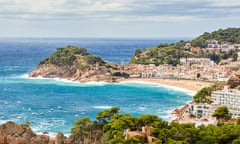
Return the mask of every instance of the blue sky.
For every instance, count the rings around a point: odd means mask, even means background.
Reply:
[[[207,31],[211,32],[220,28],[235,27],[240,27],[240,0],[37,0],[0,0],[0,37],[119,37],[140,38],[193,38]]]

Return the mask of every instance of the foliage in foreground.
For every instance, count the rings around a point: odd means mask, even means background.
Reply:
[[[138,137],[134,137],[127,139],[125,139],[123,134],[125,129],[129,129],[133,131],[137,130],[141,130],[141,126],[152,126],[152,136],[156,137],[158,140],[153,143],[156,144],[227,144],[229,143],[236,144],[240,142],[240,128],[239,121],[237,124],[223,123],[216,125],[201,126],[197,127],[193,124],[187,124],[169,123],[161,119],[154,115],[145,115],[137,117],[134,117],[129,114],[123,114],[119,113],[119,108],[114,107],[114,108],[102,111],[97,116],[95,121],[90,120],[87,116],[76,120],[73,127],[71,131],[72,132],[71,137],[73,143],[96,144],[114,144],[118,143],[123,144],[129,144],[134,143],[142,144],[147,143],[146,139]]]

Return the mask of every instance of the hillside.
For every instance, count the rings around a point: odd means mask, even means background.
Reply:
[[[134,55],[131,59],[130,64],[145,64],[143,65],[153,64],[157,65],[164,64],[169,64],[175,66],[180,63],[179,58],[183,57],[202,58],[209,58],[216,63],[218,63],[223,59],[233,58],[233,60],[236,60],[238,50],[240,42],[240,28],[228,28],[224,30],[220,29],[211,33],[205,32],[205,33],[190,41],[184,41],[182,40],[176,43],[172,44],[161,44],[153,48],[139,49],[136,50]]]
[[[98,56],[93,55],[88,53],[86,49],[85,48],[81,48],[74,46],[67,46],[65,47],[57,48],[57,51],[47,58],[39,63],[38,67],[28,75],[31,77],[36,77],[40,76],[48,78],[62,78],[77,81],[83,82],[92,81],[114,81],[120,78],[129,76],[128,75],[128,74],[120,72],[121,68],[122,67],[116,64],[107,62]]]
[[[191,44],[196,47],[206,47],[206,40],[209,40],[214,39],[218,41],[222,44],[224,43],[233,44],[240,44],[240,28],[229,28],[225,29],[220,29],[216,31],[210,33],[206,32],[203,34],[199,36],[191,41]]]
[[[182,48],[181,43],[177,44],[163,44],[153,48],[142,49],[144,50],[139,49],[135,51],[135,54],[131,59],[130,63],[133,64],[146,64],[144,65],[153,64],[157,65],[164,64],[170,64],[176,66],[178,63],[179,65],[179,58],[182,57],[189,55],[189,53]]]

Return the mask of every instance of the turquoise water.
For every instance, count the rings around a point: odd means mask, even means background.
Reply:
[[[0,123],[10,120],[14,121],[18,123],[23,123],[27,121],[31,121],[31,127],[37,132],[42,132],[47,131],[51,133],[62,132],[69,134],[71,128],[74,120],[83,116],[88,116],[94,119],[97,113],[102,110],[114,106],[120,107],[122,113],[130,113],[133,115],[154,114],[166,120],[170,111],[180,106],[184,105],[187,101],[191,100],[190,93],[177,89],[162,86],[155,84],[133,83],[94,83],[80,84],[57,79],[29,78],[25,74],[35,68],[40,60],[46,57],[55,51],[56,47],[69,44],[72,44],[88,48],[89,51],[110,61],[118,62],[122,59],[128,61],[136,48],[150,47],[158,44],[164,41],[168,43],[174,40],[145,40],[103,39],[15,39],[2,39],[0,42]]]

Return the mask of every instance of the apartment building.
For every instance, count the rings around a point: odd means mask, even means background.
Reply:
[[[217,104],[226,106],[228,107],[230,112],[232,113],[232,117],[235,118],[240,116],[240,91],[239,91],[235,89],[230,89],[224,88],[224,90],[221,90],[212,92],[211,98],[212,97],[213,104]]]

